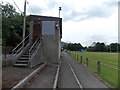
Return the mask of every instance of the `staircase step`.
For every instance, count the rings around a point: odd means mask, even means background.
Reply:
[[[24,53],[26,54],[22,54],[25,55],[29,55],[29,53]]]
[[[15,63],[28,63],[28,61],[26,60],[21,60],[20,62],[20,60]]]
[[[24,54],[20,57],[29,57],[29,55],[24,55]]]
[[[26,67],[28,65],[26,64],[14,64],[14,66],[22,67]]]
[[[19,60],[29,60],[29,58],[27,57],[23,57],[19,58]]]

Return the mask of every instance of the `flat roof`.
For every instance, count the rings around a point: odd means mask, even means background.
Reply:
[[[62,18],[57,17],[47,16],[35,15],[30,15],[29,18],[30,16],[30,20],[43,20],[41,21],[48,20],[61,20]]]
[[[35,15],[30,15],[29,17],[30,21],[60,21],[60,29],[61,39],[62,37],[62,18],[57,17],[47,16]]]

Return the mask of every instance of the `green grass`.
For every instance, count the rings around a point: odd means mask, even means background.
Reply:
[[[107,53],[101,52],[103,53],[99,52],[68,52],[69,54],[79,62],[80,62],[80,56],[84,57],[83,58],[83,61],[82,59],[83,64],[86,64],[86,58],[88,58],[88,64],[87,69],[93,72],[93,73],[97,73],[97,61],[100,61],[100,63],[106,64],[113,67],[118,68],[118,53]],[[102,78],[100,79],[109,85],[107,86],[116,87],[117,89],[118,85],[118,71],[105,66],[101,65],[101,74],[96,77]],[[77,58],[74,56],[78,55],[78,61]]]

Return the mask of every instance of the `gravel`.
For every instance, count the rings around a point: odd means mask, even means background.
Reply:
[[[10,66],[6,67],[2,67],[2,88],[11,88],[17,84],[23,79],[36,69],[40,66],[42,65],[39,65],[33,68],[23,67],[14,67]]]

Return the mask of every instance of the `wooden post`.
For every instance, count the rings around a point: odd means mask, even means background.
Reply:
[[[100,74],[101,70],[100,65],[100,61],[98,61],[97,64],[98,70],[98,74]]]
[[[75,60],[76,58],[76,52],[75,54]]]
[[[82,64],[82,56],[79,58],[81,59],[80,63]]]
[[[88,67],[88,58],[86,58],[86,64]]]
[[[78,54],[77,56],[77,62],[78,60]]]

